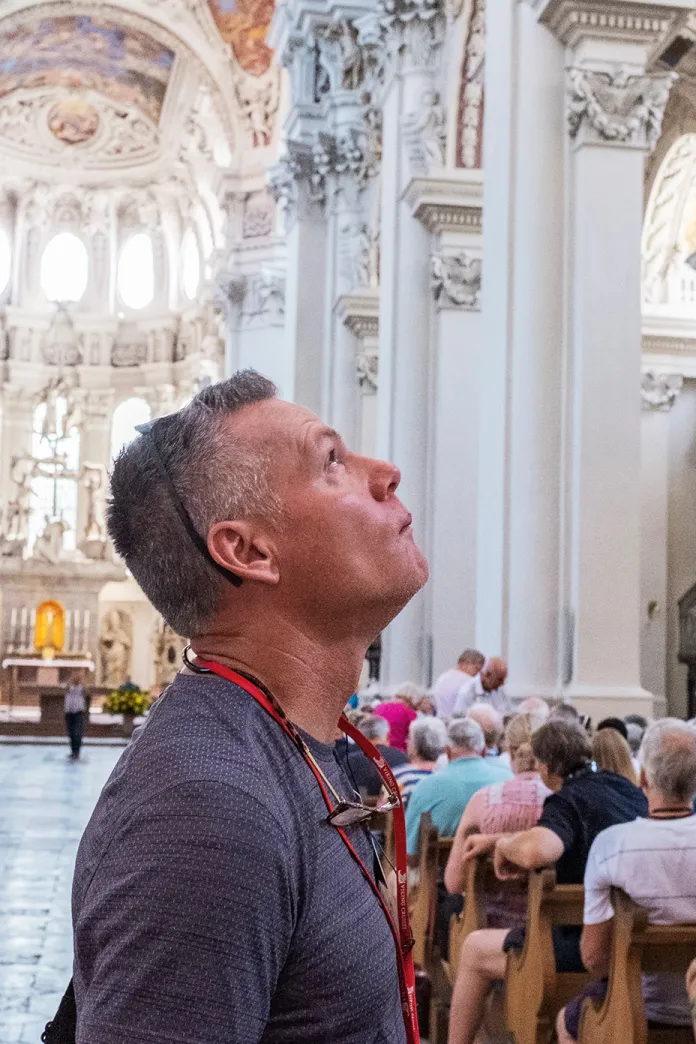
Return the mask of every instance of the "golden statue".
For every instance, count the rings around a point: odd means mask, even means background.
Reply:
[[[42,659],[53,659],[56,654],[62,651],[65,638],[65,610],[59,602],[52,600],[48,600],[41,603],[36,609],[35,644],[36,650],[41,653]]]

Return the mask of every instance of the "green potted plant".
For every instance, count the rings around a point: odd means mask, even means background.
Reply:
[[[124,731],[127,736],[131,736],[134,728],[134,717],[142,716],[149,708],[152,702],[148,693],[143,691],[128,679],[117,689],[111,692],[106,698],[103,705],[103,710],[110,714],[123,714]]]

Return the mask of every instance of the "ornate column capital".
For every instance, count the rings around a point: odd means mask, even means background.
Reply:
[[[637,74],[626,66],[618,66],[608,69],[594,69],[574,66],[567,69],[567,115],[569,132],[572,140],[579,144],[612,144],[643,149],[653,149],[660,135],[663,117],[672,84],[675,78],[674,74]]]
[[[683,387],[683,376],[676,374],[670,374],[649,370],[642,374],[641,389],[641,406],[644,411],[670,412]]]
[[[461,251],[452,255],[438,253],[432,254],[432,280],[431,284],[434,298],[440,308],[451,307],[464,310],[480,311],[482,276],[482,259],[468,252]]]
[[[387,55],[391,63],[397,62],[401,72],[416,69],[431,71],[437,66],[445,36],[447,18],[445,0],[377,0],[377,11],[385,42]]]

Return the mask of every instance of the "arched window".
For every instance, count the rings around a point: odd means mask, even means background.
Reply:
[[[69,403],[65,396],[49,394],[46,401],[39,404],[34,411],[32,442],[32,455],[39,463],[40,473],[33,478],[31,484],[31,511],[28,528],[28,546],[30,554],[36,540],[49,522],[60,520],[64,523],[63,546],[65,550],[74,550],[76,546],[78,491],[77,473],[80,461],[80,436],[78,428],[71,423]]]
[[[5,229],[0,229],[0,294],[4,293],[10,281],[11,269],[11,258],[12,254],[10,238]]]
[[[41,262],[40,275],[41,287],[48,300],[54,302],[78,302],[82,297],[88,284],[89,262],[86,247],[80,238],[72,232],[61,232],[54,236],[45,247]]]
[[[145,399],[137,397],[131,397],[118,405],[115,409],[112,422],[111,443],[111,457],[112,461],[116,458],[122,449],[136,437],[135,426],[148,422],[151,418],[151,407]]]
[[[154,299],[154,256],[152,240],[148,233],[140,232],[131,236],[122,247],[119,259],[117,277],[119,294],[124,304],[129,308],[137,310],[147,307]]]
[[[199,287],[201,272],[201,264],[200,253],[195,234],[190,227],[184,235],[182,242],[182,285],[185,296],[190,300],[194,299]]]

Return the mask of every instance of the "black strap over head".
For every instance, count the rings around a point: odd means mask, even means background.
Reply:
[[[149,438],[152,449],[152,455],[164,484],[165,488],[181,522],[190,539],[199,552],[215,570],[236,587],[242,586],[242,578],[233,573],[215,560],[209,550],[206,542],[197,530],[188,512],[175,488],[160,451],[155,433],[158,421],[154,420],[137,426],[135,430],[142,435]]]

